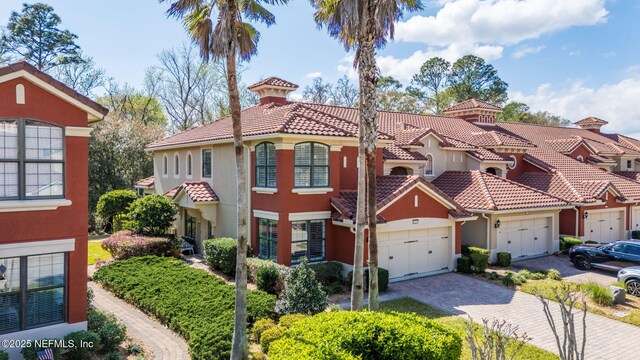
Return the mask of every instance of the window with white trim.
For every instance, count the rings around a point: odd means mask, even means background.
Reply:
[[[192,176],[192,155],[193,154],[189,153],[187,155],[187,176]]]
[[[178,176],[180,172],[180,166],[179,155],[176,153],[174,156],[174,175]]]
[[[65,188],[65,175],[64,128],[59,126],[39,121],[22,119],[1,119],[0,124],[0,200],[64,198]]]
[[[294,187],[299,188],[329,187],[329,146],[320,143],[310,142],[302,143],[296,144],[294,148]]]
[[[424,176],[431,176],[434,174],[433,169],[433,156],[430,154],[428,154],[424,157],[426,157],[426,160],[424,168]]]
[[[202,177],[206,177],[208,178],[212,177],[212,153],[211,149],[206,149],[202,150]]]
[[[277,227],[278,221],[269,219],[262,218],[258,218],[258,238],[259,254],[259,258],[268,260],[277,261]]]
[[[293,264],[299,263],[301,257],[305,257],[311,262],[325,260],[326,220],[308,220],[306,221],[292,221],[291,248],[291,256]]]
[[[163,157],[163,175],[166,176],[168,175],[168,156],[165,154]]]
[[[264,142],[259,144],[255,148],[255,187],[276,188],[276,154],[275,145],[270,142]]]

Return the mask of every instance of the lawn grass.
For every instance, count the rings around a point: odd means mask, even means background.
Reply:
[[[102,241],[88,241],[88,265],[94,265],[97,259],[108,260],[112,258],[111,254],[105,250],[101,246]]]
[[[410,313],[414,313],[426,317],[435,321],[455,332],[463,339],[463,345],[462,360],[471,360],[471,352],[468,344],[465,339],[465,324],[463,318],[453,315],[444,312],[412,299],[408,298],[401,299],[384,302],[380,304],[381,310],[386,311],[394,311]],[[558,359],[556,355],[527,343],[518,354],[517,359],[537,360]],[[482,330],[480,326],[477,326],[475,331],[479,334]]]
[[[627,304],[610,306],[600,305],[596,303],[588,297],[587,308],[589,312],[634,325],[640,327],[640,298],[632,296],[627,294]],[[554,290],[565,284],[574,290],[580,289],[588,292],[592,285],[588,284],[579,284],[567,281],[541,280],[530,280],[518,287],[523,292],[535,295],[539,292],[545,299],[555,300]],[[629,313],[624,317],[619,317],[612,314],[619,312]],[[575,307],[582,308],[582,304],[578,303]]]

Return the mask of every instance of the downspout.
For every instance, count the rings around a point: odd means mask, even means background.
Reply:
[[[579,238],[579,210],[577,206],[574,206],[573,209],[575,210],[576,214],[575,230],[575,234],[576,238]]]
[[[486,233],[486,244],[487,250],[490,250],[490,230],[491,222],[489,218],[485,215],[487,214],[481,213],[481,216],[485,219],[486,219],[487,226]]]

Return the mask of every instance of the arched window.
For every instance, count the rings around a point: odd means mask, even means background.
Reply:
[[[302,143],[296,144],[294,148],[294,187],[329,187],[329,146],[323,144],[311,142]]]
[[[192,175],[192,155],[193,154],[189,153],[187,155],[187,176],[191,177]]]
[[[163,175],[168,175],[168,156],[165,154],[163,157]]]
[[[64,198],[65,181],[64,172],[64,128],[59,126],[39,121],[19,119],[21,120],[9,119],[11,120],[0,120],[0,200],[19,199],[52,198]]]
[[[180,172],[179,155],[176,153],[174,156],[174,175],[177,176],[178,176]]]
[[[255,186],[257,187],[276,188],[276,166],[275,145],[269,142],[265,142],[257,145],[255,149]]]
[[[431,154],[427,154],[426,157],[426,162],[424,168],[424,176],[432,176],[433,174],[433,157]]]
[[[497,171],[496,168],[491,167],[486,169],[486,172],[493,175],[497,175]]]
[[[408,173],[407,168],[400,166],[399,166],[391,169],[390,175],[408,175]]]
[[[508,168],[511,169],[515,169],[517,165],[517,159],[514,155],[510,155],[512,156],[509,156]]]

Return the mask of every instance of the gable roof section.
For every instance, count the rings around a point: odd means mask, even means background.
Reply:
[[[211,202],[216,202],[220,200],[217,195],[210,186],[207,182],[185,182],[176,188],[173,189],[168,193],[164,195],[170,196],[174,201],[180,194],[184,192],[194,203]]]
[[[502,108],[492,104],[480,100],[474,99],[470,99],[454,105],[442,111],[445,112],[443,113],[462,111],[474,109],[480,109],[494,111],[498,112],[503,110]]]
[[[394,144],[388,144],[383,150],[383,160],[391,160],[420,161],[425,161],[428,159],[423,155],[416,151],[411,151],[400,147]]]
[[[265,85],[269,86],[289,88],[292,89],[296,89],[299,87],[298,85],[288,81],[282,79],[277,77],[269,77],[247,87],[249,90],[257,88],[261,86],[265,86]]]
[[[475,171],[447,171],[434,180],[433,184],[465,208],[472,211],[491,211],[489,212],[537,208],[560,207],[568,206],[569,203],[557,197],[527,186],[485,172]]]
[[[109,110],[96,102],[81,94],[49,75],[39,70],[34,66],[24,61],[22,61],[0,68],[0,82],[8,81],[19,77],[23,77],[77,107],[87,112],[90,116],[89,123],[101,120],[108,114]]]
[[[154,176],[152,176],[139,180],[137,183],[136,181],[135,187],[144,188],[150,188],[154,186]]]
[[[450,215],[455,218],[463,218],[472,216],[472,214],[466,211],[451,198],[421,177],[416,175],[403,176],[398,175],[377,176],[377,191],[376,196],[377,202],[376,206],[379,212],[385,207],[401,197],[416,186],[420,186],[431,191],[430,196],[435,197],[437,201],[442,203],[449,208]],[[339,197],[332,197],[331,204],[338,212],[332,217],[337,220],[354,220],[357,207],[357,191],[341,191]],[[378,222],[384,222],[383,218],[378,215]]]
[[[579,125],[604,125],[608,124],[608,122],[604,120],[600,119],[596,117],[588,117],[586,118],[585,118],[575,122],[574,124]]]

